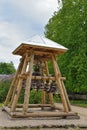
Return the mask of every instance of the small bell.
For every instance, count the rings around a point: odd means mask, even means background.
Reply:
[[[55,81],[52,81],[51,85],[50,86],[50,92],[53,92],[51,93],[56,94],[58,92],[57,85]]]
[[[50,84],[49,80],[46,80],[45,86],[44,89],[47,93],[48,92],[50,91]]]

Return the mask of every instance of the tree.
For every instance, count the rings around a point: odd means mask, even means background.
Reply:
[[[48,23],[45,28],[45,36],[63,45],[68,48],[69,48],[68,52],[58,58],[59,65],[63,75],[67,77],[66,86],[67,90],[73,92],[87,92],[87,1],[85,0],[63,0],[63,6],[61,10],[57,12],[55,12],[53,16],[50,19]]]
[[[8,63],[2,62],[0,64],[0,74],[11,74],[15,73],[16,70],[15,69],[13,62]]]

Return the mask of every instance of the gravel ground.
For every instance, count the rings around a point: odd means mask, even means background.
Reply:
[[[55,120],[57,119],[51,120],[51,119],[49,120],[45,119],[47,120],[43,119],[45,120],[38,120],[32,119],[34,120],[30,119],[12,119],[6,112],[2,112],[0,109],[0,128],[17,128],[15,129],[19,128],[17,129],[24,128],[50,128],[50,129],[51,130],[51,128],[57,128],[57,129],[54,130],[58,130],[58,128],[65,128],[69,128],[69,127],[73,129],[69,129],[72,130],[74,129],[72,128],[80,128],[84,129],[82,128],[87,128],[87,108],[83,108],[74,106],[72,106],[72,110],[79,113],[80,119],[63,119]]]

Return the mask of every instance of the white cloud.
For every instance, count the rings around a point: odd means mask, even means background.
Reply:
[[[20,43],[23,39],[21,38],[23,38],[22,35],[18,29],[17,27],[16,29],[16,26],[10,23],[6,22],[0,22],[0,62],[8,62],[13,61],[16,67],[17,62],[15,61],[19,58],[16,58],[16,55],[14,59],[14,56],[12,54],[12,52]]]
[[[8,1],[2,0],[4,1],[0,1],[0,8],[1,6],[0,15],[0,62],[8,62],[13,61],[13,64],[14,62],[16,69],[19,61],[19,57],[17,56],[12,55],[12,51],[23,41],[27,41],[25,40],[30,38],[27,38],[39,32],[41,34],[44,29],[44,27],[49,19],[52,15],[54,11],[59,10],[57,9],[58,5],[58,1],[56,0],[21,0],[6,0]],[[12,12],[10,11],[11,9],[12,11]],[[7,3],[7,7],[6,5]],[[4,7],[5,5],[5,9]],[[17,18],[16,16],[17,14]],[[20,19],[17,19],[18,18]]]
[[[57,7],[58,7],[58,3],[57,0],[36,0],[38,1],[34,0],[17,0],[11,1],[13,0],[9,1],[13,3],[12,4],[16,6],[18,8],[20,8],[18,9],[22,11],[20,12],[24,15],[27,15],[25,16],[32,18],[30,19],[32,22],[32,19],[36,21],[43,23],[41,24],[46,24],[49,18],[50,18],[54,11],[58,10]]]

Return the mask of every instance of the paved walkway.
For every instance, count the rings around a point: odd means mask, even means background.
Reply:
[[[2,112],[0,109],[0,128],[2,127],[6,128],[4,127],[11,128],[20,128],[22,127],[27,128],[31,128],[46,127],[50,128],[53,127],[67,127],[65,126],[74,127],[78,127],[82,128],[83,127],[87,128],[87,108],[78,107],[76,106],[72,106],[72,110],[75,112],[78,112],[80,116],[80,119],[68,119],[52,120],[36,120],[32,119],[34,120],[30,119],[32,120],[26,119],[11,119],[6,112]],[[59,105],[61,106],[60,103]]]
[[[72,110],[75,112],[76,112],[82,116],[83,116],[87,117],[87,108],[80,107],[76,106],[72,106]]]
[[[77,113],[81,115],[79,116],[83,116],[87,117],[87,108],[83,107],[75,106],[72,105],[71,107],[73,112],[77,112]],[[59,102],[58,105],[61,109],[62,107],[62,106]]]

